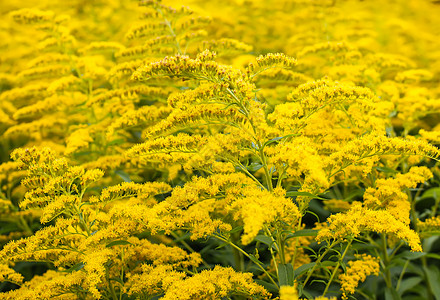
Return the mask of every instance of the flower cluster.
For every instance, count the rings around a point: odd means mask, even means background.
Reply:
[[[438,258],[438,245],[432,241],[439,233],[440,88],[440,61],[437,20],[440,6],[429,0],[361,1],[304,0],[226,1],[187,1],[191,8],[175,0],[41,1],[11,1],[0,6],[0,254],[0,299],[310,299],[415,297],[432,299],[437,296]]]
[[[358,260],[349,262],[348,267],[345,273],[340,275],[341,284],[341,288],[343,291],[343,299],[348,299],[347,294],[354,294],[359,283],[365,281],[366,277],[373,274],[378,276],[379,272],[379,264],[378,259],[369,255],[358,255]]]

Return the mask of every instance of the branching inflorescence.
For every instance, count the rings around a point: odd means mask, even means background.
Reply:
[[[438,187],[440,150],[439,99],[438,29],[433,25],[439,8],[431,1],[395,1],[391,4],[361,1],[239,1],[223,3],[192,1],[192,9],[175,1],[110,1],[104,3],[77,1],[71,3],[43,1],[38,8],[17,7],[17,3],[6,4],[0,10],[4,22],[0,26],[0,246],[0,298],[9,299],[330,299],[433,298],[438,296],[438,247],[434,241],[440,232]]]

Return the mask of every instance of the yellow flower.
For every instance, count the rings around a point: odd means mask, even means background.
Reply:
[[[343,293],[342,299],[348,299],[347,294],[352,294],[356,292],[356,289],[360,282],[365,281],[366,277],[373,274],[377,276],[379,273],[379,259],[366,254],[362,254],[357,256],[358,260],[354,261],[349,261],[348,266],[345,273],[340,275],[339,278],[341,282],[341,289]]]
[[[420,239],[417,233],[410,229],[408,225],[395,218],[391,213],[386,210],[373,210],[363,207],[361,203],[353,203],[353,204],[350,210],[344,213],[340,213],[333,215],[328,218],[329,225],[325,228],[320,230],[317,237],[317,241],[330,240],[330,239],[341,240],[357,237],[363,232],[368,231],[391,234],[406,241],[411,248],[411,251],[422,252],[422,248],[420,243]]]
[[[275,195],[265,190],[262,190],[258,187],[250,187],[250,186],[243,190],[241,197],[233,202],[229,207],[233,212],[234,218],[242,220],[244,228],[244,233],[241,238],[243,244],[249,244],[265,226],[272,227],[280,227],[281,229],[283,223],[293,227],[296,223],[300,216],[300,213],[297,206],[289,199],[279,195]]]
[[[419,230],[424,234],[432,232],[435,234],[440,230],[440,216],[438,216],[434,217],[428,218],[423,221],[419,221],[417,224]]]
[[[0,264],[0,282],[7,281],[18,284],[20,284],[23,282],[24,278],[23,276],[15,271],[11,268],[4,264]]]
[[[412,167],[407,174],[397,174],[395,178],[379,179],[375,181],[376,188],[368,187],[364,194],[364,204],[365,206],[373,209],[384,208],[398,220],[407,225],[410,223],[409,217],[410,213],[410,205],[407,194],[404,191],[409,188],[415,188],[418,183],[422,183],[433,176],[433,175],[429,169],[425,167]]]
[[[294,286],[290,286],[284,285],[280,287],[280,300],[299,300],[297,290]]]
[[[129,295],[145,295],[152,296],[159,295],[165,292],[170,286],[186,277],[184,273],[173,270],[171,266],[167,265],[151,266],[153,265],[144,264],[141,266],[141,270],[140,274],[128,274],[128,280],[126,284],[125,289]]]
[[[252,274],[235,272],[232,268],[228,268],[217,266],[212,270],[205,270],[191,277],[174,282],[167,290],[163,298],[164,300],[179,299],[217,299],[234,295],[234,294],[243,295],[250,297],[258,297],[261,299],[268,299],[270,295],[263,287],[253,282],[252,278]]]
[[[103,249],[96,249],[87,254],[84,258],[84,270],[86,271],[85,284],[94,299],[101,299],[102,295],[98,289],[98,285],[99,287],[105,279],[107,266],[105,266],[108,260],[115,255],[111,248],[105,248]]]
[[[19,10],[11,12],[11,16],[13,17],[16,22],[25,23],[34,23],[50,21],[52,20],[54,16],[54,12],[50,11],[44,11],[36,9],[32,9],[24,8]]]
[[[8,300],[18,300],[41,299],[58,299],[62,300],[75,299],[76,295],[69,291],[81,287],[85,278],[85,273],[80,271],[69,273],[62,273],[50,270],[42,275],[35,275],[31,280],[26,282],[18,289],[7,292],[2,294],[2,298]]]

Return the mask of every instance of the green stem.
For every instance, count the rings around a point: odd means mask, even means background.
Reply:
[[[259,260],[255,258],[251,258],[251,256],[246,252],[236,245],[227,239],[220,235],[216,234],[213,235],[213,236],[224,242],[228,244],[239,251],[257,265],[266,275],[275,286],[279,287],[278,285],[272,277],[262,265],[262,264]]]
[[[347,244],[347,245],[335,268],[333,271],[331,276],[327,284],[322,296],[325,296],[328,291],[329,288],[335,276],[338,271],[341,264],[352,242],[352,240],[350,240]]]
[[[260,160],[263,166],[263,167],[265,174],[266,181],[268,189],[270,192],[274,192],[273,191],[272,177],[270,173],[267,165],[267,161],[263,151],[264,149],[264,147],[260,144],[259,146],[258,144],[259,154]]]
[[[383,276],[386,284],[388,288],[392,289],[391,275],[390,271],[388,267],[390,261],[389,258],[387,250],[387,245],[385,233],[381,235],[382,243],[383,260],[384,266],[384,270],[385,272]]]
[[[227,88],[228,93],[233,97],[236,102],[236,103],[243,111],[243,115],[249,118],[249,113],[248,109],[244,106],[240,100],[233,92],[230,88]]]
[[[279,253],[280,259],[281,264],[286,264],[285,257],[284,248],[284,244],[282,240],[282,235],[278,230],[277,235],[277,248]]]
[[[196,252],[185,240],[181,239],[181,237],[174,232],[171,232],[171,235],[183,245],[186,249],[192,253],[196,253]],[[210,268],[209,263],[208,265],[204,259],[202,259],[202,261],[203,265],[207,268]]]
[[[235,248],[232,248],[233,252],[234,260],[237,272],[238,271],[243,272],[244,270],[244,261],[243,254]],[[240,233],[234,233],[229,237],[232,239],[232,243],[234,243],[234,244],[238,242],[240,238]]]
[[[262,185],[260,181],[251,174],[244,165],[240,163],[242,162],[236,161],[231,161],[231,162],[239,167],[252,179],[261,187],[264,189],[265,189],[264,185]]]
[[[403,242],[400,242],[393,250],[389,257],[390,257],[391,260],[397,252],[404,244]]]
[[[277,180],[276,187],[282,187],[282,179],[283,181],[285,174],[286,176],[286,169],[283,169],[281,173],[279,173]]]
[[[427,271],[428,267],[426,258],[424,255],[421,259],[423,267],[423,272],[426,279],[430,276]],[[432,288],[429,280],[426,280],[428,295],[426,296],[428,296],[427,300],[433,300],[434,298],[434,296],[431,291],[432,291]]]
[[[118,298],[115,291],[110,279],[109,274],[109,269],[106,265],[106,279],[108,283],[112,297],[113,300],[118,300]]]
[[[432,210],[431,217],[432,217],[436,216],[438,207],[439,207],[440,202],[440,198],[438,195],[435,199],[435,203],[431,210]]]
[[[33,232],[29,226],[26,221],[23,217],[24,216],[20,216],[19,218],[19,222],[20,224],[24,229],[26,234],[31,235],[33,234]]]
[[[305,286],[310,278],[314,271],[320,263],[321,261],[324,257],[336,243],[337,242],[332,242],[332,244],[325,250],[323,254],[319,256],[319,257],[315,263],[315,264],[309,272],[308,270],[308,275],[303,283],[303,286]]]
[[[92,235],[91,234],[90,229],[84,219],[79,208],[75,205],[73,205],[75,211],[80,221],[80,223],[85,231],[86,231],[88,236]]]
[[[240,272],[242,272],[244,271],[244,267],[243,254],[235,248],[232,248],[233,252],[235,267],[236,270]]]
[[[267,227],[268,226],[264,226],[264,231],[265,229],[266,234],[272,241],[275,246],[278,253],[280,253],[279,243],[274,239],[270,231]],[[273,260],[277,276],[279,274],[278,271],[278,266],[276,258],[276,256],[273,250],[272,245],[270,245],[269,250],[271,254],[272,260]],[[282,262],[283,264],[285,263],[283,262]],[[285,260],[280,260],[283,261]],[[280,256],[281,258],[281,255]]]
[[[124,247],[122,247],[121,254],[121,275],[120,279],[123,284],[124,281],[124,262]],[[122,300],[123,293],[123,289],[124,287],[122,283],[119,295],[119,300]]]
[[[407,268],[410,261],[408,259],[405,263],[398,280],[396,287],[396,291],[398,291],[400,287],[400,285],[402,281],[402,280]]]
[[[170,21],[166,18],[164,13],[163,12],[160,8],[156,8],[156,9],[161,15],[164,20],[165,23],[169,30],[171,35],[174,39],[178,53],[178,54],[182,54],[182,49],[181,51],[180,45],[177,39],[177,36],[174,30],[171,25]]]
[[[415,201],[416,203],[415,198],[413,200],[410,193],[409,190],[407,193],[409,201],[410,201],[411,209],[410,213],[411,215],[412,222],[414,227],[414,230],[418,233],[419,233],[418,222],[417,213],[416,215]]]
[[[295,266],[295,264],[297,253],[299,237],[296,237],[295,239],[295,243],[294,252],[292,260],[292,266]],[[302,215],[298,220],[297,231],[301,230],[301,229]],[[284,247],[284,242],[283,245]]]

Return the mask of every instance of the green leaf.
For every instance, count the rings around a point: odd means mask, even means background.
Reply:
[[[312,199],[309,203],[309,210],[310,210],[319,215],[320,219],[325,220],[330,214],[331,213],[324,209],[323,208],[320,201],[316,199]]]
[[[304,196],[318,199],[323,200],[327,200],[329,199],[323,198],[308,192],[290,191],[286,193],[286,195],[287,197]]]
[[[116,241],[110,242],[110,243],[106,245],[106,247],[110,247],[120,245],[133,245],[133,244],[127,241],[123,240],[118,240]]]
[[[65,272],[69,273],[73,273],[72,272],[81,270],[84,266],[84,264],[85,263],[82,262],[78,263],[66,270],[65,271]]]
[[[133,180],[131,180],[129,175],[128,174],[121,170],[115,170],[117,171],[113,172],[126,182],[130,182]]]
[[[432,265],[433,266],[424,267],[428,283],[429,283],[430,289],[436,300],[440,300],[440,270],[436,267]]]
[[[107,145],[111,146],[109,145],[119,145],[124,143],[125,141],[125,139],[116,139],[112,141],[110,141]]]
[[[440,237],[440,236],[436,235],[438,236],[432,236],[423,239],[423,250],[424,248],[426,252],[430,252],[433,247]]]
[[[299,276],[300,276],[312,268],[313,268],[316,263],[317,262],[313,262],[313,263],[306,264],[299,267],[294,271],[294,278],[296,278]],[[325,262],[321,262],[318,267],[335,266],[339,263],[338,262],[332,261],[323,261]]]
[[[304,295],[307,299],[313,299],[316,298],[312,296],[309,292],[305,290],[303,286],[299,284],[298,287],[298,296],[300,297]]]
[[[308,246],[299,246],[299,248],[302,248],[311,252],[311,254],[312,252],[314,256],[317,256],[316,251],[312,248]]]
[[[190,237],[191,234],[192,233],[188,232],[179,237],[174,240],[174,243],[178,243],[185,240]]]
[[[422,280],[422,278],[418,277],[409,277],[411,278],[404,279],[401,283],[398,290],[399,295],[402,296],[405,292],[405,291],[409,290],[420,283]]]
[[[306,299],[312,299],[313,297],[310,293],[304,290],[303,289],[302,294],[308,298]]]
[[[394,169],[382,166],[377,166],[379,167],[375,167],[376,170],[384,173],[389,173],[394,174],[399,172],[395,170]]]
[[[0,234],[3,234],[8,233],[13,231],[17,231],[19,229],[16,225],[11,223],[12,224],[2,225],[0,228]],[[4,220],[7,219],[3,216],[2,215],[3,220],[1,221],[7,221],[12,222],[15,220],[12,218],[9,220]]]
[[[278,264],[278,276],[279,284],[280,286],[284,285],[293,286],[294,282],[294,272],[293,265],[289,263],[290,264]]]
[[[316,263],[314,261],[313,263],[309,263],[301,266],[297,268],[294,272],[294,277],[296,278],[300,276],[309,270],[309,269],[313,268]]]
[[[279,137],[277,137],[269,140],[264,143],[263,147],[264,147],[272,143],[277,142],[282,139],[285,138],[290,137],[296,135],[294,134],[290,134],[285,136]]]
[[[401,300],[401,298],[399,294],[398,294],[394,288],[385,287],[385,300]]]
[[[258,258],[254,255],[253,254],[249,254],[249,259],[253,262],[257,264],[261,264],[261,263]]]
[[[263,286],[264,287],[270,292],[275,293],[277,293],[279,289],[278,288],[277,286],[269,282],[262,280],[257,280],[259,279],[255,280],[256,283]]]
[[[344,197],[344,201],[350,201],[358,197],[362,197],[364,194],[364,190],[362,189],[360,190],[356,190],[348,194],[348,195]]]
[[[439,195],[440,197],[440,188],[439,187],[433,188],[427,190],[422,194],[420,198],[417,199],[417,201],[422,200],[428,198],[430,198],[437,199]]]
[[[262,168],[263,166],[262,164],[257,162],[255,162],[251,163],[251,164],[247,166],[247,169],[252,172],[255,172]]]
[[[395,256],[395,258],[402,258],[408,260],[414,260],[420,258],[424,256],[426,256],[427,253],[421,252],[415,252],[405,251]]]
[[[114,277],[109,280],[114,281],[115,281],[119,283],[123,286],[124,286],[124,282],[119,278],[118,277]]]
[[[221,242],[220,245],[219,245],[214,249],[217,250],[218,250],[227,246],[228,244],[229,246],[229,244],[225,242]]]
[[[234,233],[242,231],[244,227],[242,226],[238,226],[229,231],[226,233]]]
[[[436,259],[440,259],[440,255],[438,254],[433,253],[430,253],[426,254],[427,257]]]
[[[405,300],[426,300],[426,297],[420,296],[407,296],[406,295]]]
[[[430,231],[424,231],[420,233],[420,236],[425,239],[429,238],[430,237],[438,237],[440,234],[440,230],[434,230]]]
[[[411,293],[415,293],[419,295],[421,299],[425,300],[429,298],[428,292],[429,292],[427,288],[426,284],[421,284],[423,285],[418,285],[414,286],[411,290]],[[405,300],[409,297],[407,296],[405,296]]]
[[[271,139],[267,141],[264,143],[264,147],[268,145],[278,141],[284,138],[285,137],[277,137],[272,139]]]
[[[274,241],[270,238],[264,235],[257,235],[254,239],[257,241],[267,245],[270,247],[273,247],[275,249]]]
[[[300,230],[288,235],[285,239],[285,241],[291,238],[305,236],[317,236],[319,230],[311,229],[304,229]]]

